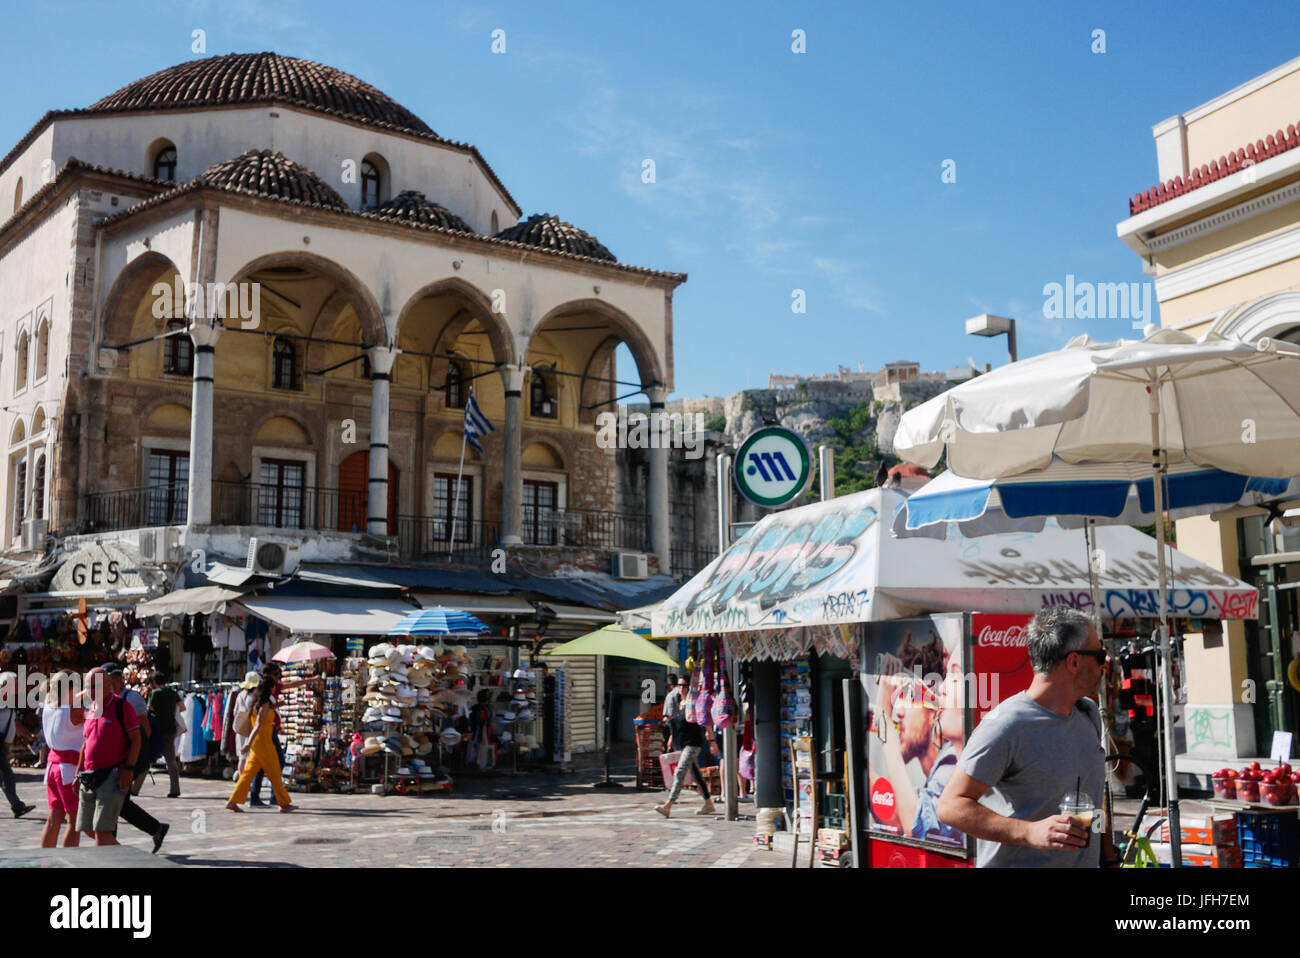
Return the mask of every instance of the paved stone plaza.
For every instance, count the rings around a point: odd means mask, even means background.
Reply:
[[[787,867],[788,855],[753,848],[752,806],[742,803],[742,820],[728,823],[719,815],[696,817],[699,799],[688,791],[668,821],[652,809],[665,793],[636,791],[630,784],[615,790],[593,789],[594,775],[547,775],[458,780],[453,793],[420,797],[294,793],[297,812],[282,815],[273,807],[251,808],[241,815],[224,810],[231,783],[214,779],[183,777],[181,799],[165,799],[166,775],[145,784],[139,803],[172,827],[157,858],[182,866],[358,867],[531,867]],[[46,804],[37,771],[16,768],[21,796],[39,807],[22,820],[0,817],[0,864],[138,867],[152,840],[127,826],[118,833],[125,848],[83,855],[59,849],[44,862],[38,846]]]

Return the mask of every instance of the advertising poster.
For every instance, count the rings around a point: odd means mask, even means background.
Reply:
[[[966,835],[937,820],[937,801],[955,769],[966,735],[964,637],[966,618],[961,614],[944,614],[872,624],[864,630],[862,682],[867,703],[868,801],[868,828],[872,832],[922,844],[950,854],[964,854],[967,849]]]
[[[974,725],[978,724],[985,714],[1001,702],[1029,688],[1033,675],[1027,648],[1027,628],[1033,616],[974,613],[972,617],[972,666],[980,692],[973,703]]]

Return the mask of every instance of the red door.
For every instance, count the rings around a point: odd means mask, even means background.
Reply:
[[[338,471],[338,530],[345,532],[362,532],[366,530],[368,513],[369,459],[369,450],[362,450],[349,455],[340,463]],[[388,466],[388,535],[396,535],[399,472],[390,462]]]

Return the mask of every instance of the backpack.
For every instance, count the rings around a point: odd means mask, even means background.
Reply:
[[[242,693],[236,704],[236,710],[234,716],[234,726],[236,734],[244,738],[251,736],[254,726],[251,708],[241,706],[241,702],[244,698]],[[251,706],[251,695],[245,705]]]
[[[150,726],[150,735],[147,739],[142,740],[139,753],[133,771],[138,776],[148,771],[154,760],[163,753],[164,737],[158,722],[156,713],[151,709],[146,708],[146,717]],[[117,716],[120,727],[125,728],[124,717],[125,695],[118,695],[116,705]]]

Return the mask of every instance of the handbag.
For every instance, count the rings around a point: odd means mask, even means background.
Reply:
[[[706,726],[710,724],[714,697],[712,693],[713,683],[714,639],[707,636],[704,641],[704,648],[702,676],[702,688],[696,703],[696,713],[695,724]]]
[[[755,777],[755,758],[753,718],[746,719],[741,749],[739,750],[738,775],[748,781],[753,781]]]
[[[730,727],[735,723],[736,713],[735,703],[731,696],[723,651],[720,647],[717,654],[718,660],[718,671],[720,679],[720,689],[711,709],[711,716],[714,726],[719,729],[725,729]]]

